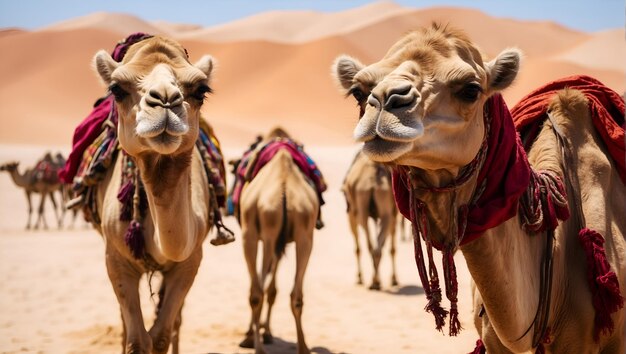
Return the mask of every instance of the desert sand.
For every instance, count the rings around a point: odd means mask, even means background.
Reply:
[[[456,353],[472,351],[477,335],[472,321],[469,275],[461,255],[456,256],[459,273],[461,323],[465,330],[457,337],[448,337],[435,330],[433,317],[422,310],[426,303],[414,263],[412,240],[398,241],[397,260],[399,287],[390,287],[390,261],[387,244],[381,267],[382,292],[367,290],[371,277],[371,259],[362,255],[365,286],[356,285],[356,268],[353,239],[348,227],[343,196],[339,190],[345,171],[355,152],[355,147],[308,146],[307,150],[319,165],[330,185],[325,197],[327,203],[322,210],[326,227],[315,232],[313,251],[305,279],[303,324],[308,345],[314,353]],[[51,231],[25,231],[26,203],[23,194],[14,187],[6,174],[1,174],[0,183],[0,254],[0,353],[112,353],[120,350],[121,322],[117,302],[107,276],[104,261],[104,242],[96,231],[84,228],[81,220],[71,229],[57,230],[51,212],[47,214]],[[236,243],[217,247],[205,242],[203,262],[184,306],[181,342],[181,353],[252,353],[253,350],[238,348],[251,319],[248,301],[249,281],[236,220],[229,216],[224,222],[236,232]],[[296,337],[295,326],[289,303],[295,268],[295,250],[290,244],[279,267],[277,300],[273,312],[272,329],[276,342],[266,347],[269,353],[294,353]],[[35,161],[43,147],[0,145],[0,161],[17,159],[27,164]],[[154,317],[154,305],[145,279],[142,284],[143,311],[148,327]],[[237,156],[241,151],[228,148],[227,157]],[[367,255],[365,242],[361,239],[362,254]],[[157,279],[153,288],[158,289]]]
[[[219,62],[212,85],[215,91],[203,109],[222,141],[227,159],[239,156],[255,135],[279,123],[300,139],[327,178],[329,186],[323,211],[326,228],[316,232],[312,257],[305,278],[303,323],[308,344],[314,353],[464,353],[472,351],[477,336],[472,320],[469,274],[460,253],[456,257],[459,276],[460,319],[464,330],[454,339],[435,331],[433,317],[422,310],[426,303],[415,266],[412,241],[398,241],[398,287],[390,287],[389,253],[384,252],[381,272],[383,291],[367,291],[372,266],[365,250],[363,260],[366,286],[357,286],[353,238],[349,232],[343,197],[338,189],[357,147],[352,144],[351,134],[358,112],[353,102],[343,98],[329,76],[332,59],[343,52],[357,57],[367,64],[376,61],[405,31],[438,20],[466,30],[490,57],[507,47],[519,46],[526,54],[519,79],[504,95],[510,106],[537,86],[565,75],[586,74],[597,78],[620,93],[626,90],[623,29],[586,34],[554,23],[495,18],[476,10],[451,8],[411,9],[386,2],[338,13],[276,11],[209,28],[158,21],[149,22],[127,14],[98,13],[33,30],[0,29],[0,47],[11,48],[0,57],[0,163],[16,160],[29,167],[47,150],[68,152],[73,129],[89,112],[93,103],[104,91],[89,64],[97,49],[111,50],[116,42],[135,30],[177,37],[188,50],[192,61],[209,52]],[[7,173],[0,176],[0,353],[107,353],[120,351],[121,323],[118,306],[105,271],[103,239],[80,221],[71,229],[57,230],[51,211],[47,215],[51,230],[26,231],[26,202],[23,192],[14,187]],[[205,242],[204,259],[183,311],[181,346],[182,353],[253,353],[237,346],[249,324],[248,290],[249,284],[236,220],[227,217],[226,224],[236,231],[237,242],[217,248]],[[296,336],[294,322],[288,303],[293,280],[295,256],[291,245],[279,267],[278,296],[271,327],[277,343],[266,347],[269,353],[294,353]],[[147,327],[153,319],[154,305],[146,279],[142,283],[142,298]]]

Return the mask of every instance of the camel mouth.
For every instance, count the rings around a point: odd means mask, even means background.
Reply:
[[[391,162],[397,159],[412,148],[410,142],[393,141],[384,139],[377,134],[374,138],[364,143],[362,150],[371,160],[378,162]]]
[[[160,117],[155,117],[144,112],[137,113],[137,119],[136,132],[138,136],[145,138],[152,138],[159,137],[166,133],[171,136],[179,137],[185,134],[189,131],[189,126],[184,119],[169,109],[164,109]]]
[[[180,136],[176,136],[163,131],[161,134],[151,137],[147,140],[151,148],[152,148],[158,153],[163,155],[170,154],[176,151],[182,142],[182,138]]]

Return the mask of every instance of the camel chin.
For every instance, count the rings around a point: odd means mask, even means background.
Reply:
[[[412,143],[406,142],[401,142],[386,140],[377,136],[377,137],[364,143],[362,151],[371,159],[376,162],[386,163],[387,162],[392,162],[411,150]]]
[[[178,150],[182,143],[182,137],[169,134],[166,132],[164,132],[159,135],[146,139],[149,146],[153,151],[161,155],[167,155],[172,154]]]

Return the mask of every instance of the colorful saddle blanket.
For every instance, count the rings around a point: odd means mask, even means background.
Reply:
[[[232,198],[233,207],[237,209],[242,191],[245,184],[251,181],[258,173],[275,155],[279,150],[284,149],[288,151],[292,156],[293,160],[302,172],[309,180],[316,190],[321,204],[324,204],[322,194],[327,188],[326,183],[319,169],[313,160],[304,151],[302,146],[292,140],[283,138],[277,138],[264,145],[245,152],[236,170]]]

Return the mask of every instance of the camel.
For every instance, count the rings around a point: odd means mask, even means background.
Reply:
[[[454,270],[452,255],[458,248],[462,252],[474,282],[477,328],[488,353],[522,353],[538,348],[548,353],[624,353],[624,308],[612,313],[613,331],[603,332],[598,340],[594,339],[594,309],[591,290],[588,284],[586,259],[578,234],[580,229],[575,219],[586,219],[586,225],[604,236],[607,261],[620,283],[616,290],[623,295],[626,282],[626,220],[623,216],[626,209],[626,191],[615,166],[593,128],[585,96],[574,90],[559,92],[550,106],[550,118],[542,127],[528,154],[528,161],[521,155],[511,154],[511,158],[519,156],[528,176],[528,162],[534,171],[546,171],[541,176],[552,175],[555,182],[562,177],[568,190],[566,204],[574,215],[554,229],[554,238],[546,237],[546,231],[532,235],[522,227],[522,218],[515,203],[510,207],[513,212],[476,234],[477,238],[464,243],[458,237],[467,236],[470,225],[476,225],[479,214],[464,208],[481,199],[489,185],[476,182],[490,151],[483,150],[493,124],[498,100],[503,101],[497,93],[511,85],[518,73],[521,53],[516,49],[506,49],[491,61],[484,61],[479,49],[460,31],[436,25],[409,33],[394,44],[380,61],[367,66],[348,56],[339,56],[333,64],[334,76],[344,92],[356,99],[360,109],[360,118],[354,131],[354,139],[363,143],[363,152],[374,161],[391,164],[402,181],[408,181],[410,193],[397,192],[396,197],[410,204],[411,215],[426,217],[418,231],[428,233],[428,241],[444,250],[444,271],[447,295],[455,310],[455,282],[449,280]],[[516,146],[513,124],[509,117],[507,124],[513,132],[510,140],[489,147],[493,154],[499,154],[505,146]],[[552,249],[552,287],[541,281],[540,271],[549,263]],[[555,131],[562,135],[573,157],[565,161],[561,154]],[[509,187],[520,175],[512,175],[510,179],[490,183]],[[460,323],[451,317],[451,335],[460,329]],[[421,246],[418,233],[414,231],[416,251]],[[547,301],[540,301],[540,292],[547,289]],[[534,337],[538,328],[541,341],[538,345]],[[494,221],[492,214],[483,215],[489,223]],[[495,178],[498,172],[491,171],[487,178]],[[580,184],[580,190],[572,189],[574,184]],[[433,297],[428,306],[439,300]]]
[[[17,187],[24,189],[28,204],[28,217],[26,227],[27,230],[31,228],[32,205],[31,194],[41,194],[40,203],[38,209],[38,216],[33,229],[39,229],[41,224],[44,229],[49,229],[45,217],[45,203],[46,199],[50,199],[54,209],[55,215],[58,220],[57,204],[53,194],[58,190],[60,184],[58,178],[42,178],[36,168],[28,168],[21,174],[18,170],[19,162],[9,162],[0,166],[0,171],[7,171],[10,175],[13,181]],[[41,161],[46,161],[45,158]],[[62,226],[59,223],[59,228]]]
[[[241,229],[245,256],[251,281],[249,301],[252,313],[252,319],[245,338],[239,346],[250,348],[254,347],[257,354],[264,353],[263,343],[271,343],[270,316],[276,297],[276,271],[287,242],[295,242],[296,254],[296,265],[295,282],[291,295],[291,308],[296,321],[297,337],[297,353],[302,354],[310,352],[306,344],[302,324],[303,300],[303,286],[304,276],[313,245],[313,233],[319,210],[319,200],[314,188],[293,160],[290,153],[282,147],[243,189],[239,203]],[[277,137],[290,138],[280,127],[269,133],[263,142],[268,142]],[[257,252],[259,240],[262,242],[262,260],[260,274],[257,274]],[[266,321],[261,325],[260,318],[265,297],[268,305]],[[261,341],[261,327],[265,330]]]
[[[130,46],[121,62],[117,62],[104,49],[96,53],[93,63],[101,79],[114,96],[119,121],[117,130],[120,146],[136,168],[133,174],[136,186],[140,177],[147,199],[147,211],[142,223],[144,250],[131,249],[125,241],[125,233],[133,234],[139,228],[135,221],[139,216],[133,215],[133,222],[121,221],[121,205],[117,197],[121,184],[122,175],[128,168],[121,152],[97,190],[97,207],[101,222],[94,225],[104,238],[107,272],[120,306],[123,328],[123,351],[127,353],[166,353],[171,344],[173,353],[178,353],[179,333],[183,301],[192,285],[202,258],[202,244],[213,223],[209,184],[200,153],[195,146],[198,137],[201,117],[200,110],[206,95],[210,91],[209,82],[213,66],[213,59],[206,55],[193,65],[189,62],[185,49],[172,39],[157,36],[144,39]],[[156,320],[150,330],[146,331],[140,306],[138,284],[143,273],[158,271],[163,275]],[[135,193],[134,214],[138,214],[139,194]]]
[[[357,284],[363,284],[360,259],[359,228],[365,233],[368,249],[372,258],[374,272],[370,289],[375,290],[380,290],[379,267],[383,248],[388,237],[391,243],[390,253],[392,264],[391,286],[397,286],[395,254],[396,250],[396,236],[395,238],[397,212],[391,186],[391,176],[386,166],[372,161],[360,151],[355,158],[344,180],[342,188],[348,207],[347,213],[351,230],[355,240],[357,265]],[[372,244],[368,222],[371,217],[377,227],[376,246]]]

